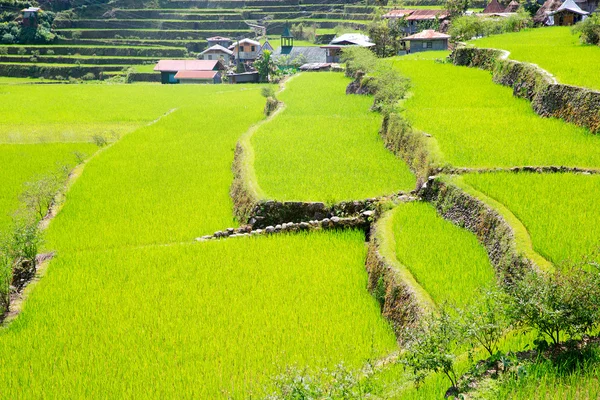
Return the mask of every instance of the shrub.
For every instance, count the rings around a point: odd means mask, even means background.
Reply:
[[[527,272],[523,277],[508,285],[505,299],[507,316],[515,325],[528,329],[534,329],[542,335],[547,337],[555,344],[560,342],[562,333],[574,337],[579,337],[590,332],[597,326],[600,319],[600,271],[594,263],[594,267],[587,270],[580,267],[557,268],[554,272],[549,273]]]
[[[7,55],[8,53],[8,48],[6,47],[0,47],[0,55]]]
[[[459,375],[456,370],[455,365],[456,356],[463,344],[464,336],[460,329],[460,325],[457,320],[448,313],[445,307],[442,307],[438,315],[432,314],[422,319],[416,328],[406,329],[403,335],[405,342],[405,354],[401,360],[401,363],[412,369],[414,374],[413,378],[416,385],[420,385],[430,372],[442,372],[450,381],[452,386],[456,387]]]
[[[404,98],[410,87],[410,80],[400,74],[397,70],[389,68],[388,64],[379,64],[373,74],[374,79],[373,83],[375,90],[374,101],[372,109],[381,113],[385,116],[397,111],[400,100]]]
[[[27,215],[33,215],[39,220],[45,217],[54,200],[56,194],[61,188],[68,176],[68,166],[64,166],[52,173],[42,176],[35,180],[24,183],[24,189],[19,198],[23,206],[23,212]]]
[[[103,147],[107,145],[108,143],[108,141],[105,136],[98,134],[96,134],[92,136],[92,142],[98,146],[99,147]]]
[[[600,44],[600,15],[594,14],[584,20],[580,22],[573,27],[573,32],[581,34],[580,39],[582,43],[596,45]]]
[[[55,55],[55,53],[52,49],[48,49],[46,52],[46,55]]]
[[[23,47],[19,47],[19,49],[17,51],[18,54],[21,55],[25,55],[27,52],[27,50]]]
[[[377,65],[377,58],[373,52],[366,48],[358,47],[350,47],[343,49],[341,60],[346,64],[346,76],[355,77],[357,72],[369,73],[374,70]]]
[[[3,35],[1,39],[1,42],[7,44],[12,44],[15,42],[15,38],[12,34],[8,33],[7,33]]]
[[[88,81],[95,80],[96,78],[95,74],[91,72],[89,72],[82,76],[81,80]]]

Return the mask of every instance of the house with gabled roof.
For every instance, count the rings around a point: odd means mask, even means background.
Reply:
[[[574,0],[565,0],[560,7],[556,10],[549,13],[548,16],[547,25],[568,26],[576,24],[589,15],[589,12],[583,10],[576,4]]]
[[[405,29],[405,34],[413,34],[418,32],[422,28],[424,23],[435,21],[441,24],[449,19],[449,15],[447,11],[439,9],[427,10],[418,10],[403,9],[399,10],[392,10],[385,14],[382,18],[391,19],[403,19],[407,22],[407,26]]]
[[[218,60],[160,60],[154,68],[154,71],[157,71],[161,73],[161,83],[166,84],[173,84],[180,83],[179,79],[175,76],[182,71],[222,71],[226,69],[222,62]]]
[[[405,37],[402,40],[410,43],[410,51],[411,53],[436,50],[448,50],[448,42],[450,38],[450,35],[445,34],[432,30],[423,30],[422,32]]]
[[[205,50],[199,54],[199,59],[206,60],[218,60],[222,61],[226,66],[232,63],[234,59],[234,55],[233,51],[226,48],[218,44],[215,44]]]

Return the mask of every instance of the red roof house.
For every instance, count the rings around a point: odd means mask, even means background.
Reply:
[[[226,69],[224,65],[218,60],[160,60],[154,68],[155,71],[159,71],[161,74],[161,81],[163,84],[168,83],[180,83],[176,77],[176,74],[181,71],[221,71]]]

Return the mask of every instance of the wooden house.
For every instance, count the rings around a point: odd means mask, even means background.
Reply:
[[[38,24],[38,20],[39,14],[41,11],[41,9],[37,7],[29,7],[22,10],[22,25],[25,27],[36,27]]]
[[[207,40],[207,47],[211,47],[217,45],[227,48],[231,46],[232,42],[233,41],[229,38],[220,36],[216,36],[205,39]]]
[[[224,65],[218,60],[160,60],[153,70],[161,73],[161,83],[166,84],[175,84],[180,83],[179,79],[175,76],[181,71],[222,71],[226,69]]]
[[[447,11],[439,9],[437,10],[419,10],[401,9],[399,10],[392,10],[385,14],[382,18],[391,19],[403,19],[407,22],[405,30],[405,33],[410,35],[419,32],[422,28],[423,24],[433,22],[431,21],[436,21],[441,24],[448,20],[449,16]]]
[[[242,62],[255,61],[261,48],[260,42],[250,39],[246,38],[232,44],[229,48],[233,53],[236,63]]]
[[[411,53],[436,50],[448,50],[448,42],[450,38],[450,35],[445,34],[431,30],[425,30],[419,33],[405,37],[402,40],[410,43],[410,51]]]
[[[573,25],[585,18],[589,15],[589,12],[583,10],[576,4],[574,0],[565,0],[560,7],[556,10],[548,13],[547,25],[566,26]]]
[[[207,49],[200,53],[199,58],[203,60],[220,60],[226,65],[233,63],[234,57],[234,52],[218,44],[215,44]]]

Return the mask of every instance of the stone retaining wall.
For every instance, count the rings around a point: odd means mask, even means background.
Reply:
[[[434,205],[441,216],[459,226],[464,227],[474,233],[485,248],[492,264],[495,268],[499,278],[508,281],[522,274],[522,272],[535,266],[533,262],[517,252],[516,248],[515,235],[511,227],[500,214],[480,200],[466,193],[457,186],[443,182],[439,179],[431,177],[421,190],[421,197]]]
[[[370,239],[366,261],[366,268],[368,275],[368,289],[377,299],[380,303],[382,315],[391,323],[397,338],[400,342],[402,338],[402,331],[414,325],[425,311],[424,307],[419,304],[415,291],[399,278],[397,269],[386,258],[382,256],[379,247],[380,243],[376,236],[372,234]]]
[[[600,92],[584,88],[556,83],[551,74],[535,65],[507,59],[508,53],[502,50],[467,47],[457,47],[449,57],[455,65],[475,67],[491,71],[495,82],[512,88],[515,96],[525,98],[531,101],[534,111],[538,114],[545,117],[555,117],[587,128],[594,133],[600,133]]]
[[[218,231],[211,235],[207,235],[196,239],[198,241],[205,241],[224,238],[229,238],[266,235],[289,232],[314,231],[320,230],[343,229],[360,229],[369,232],[371,220],[374,215],[374,211],[366,211],[357,216],[345,218],[335,217],[296,223],[292,222],[270,225],[262,229],[255,229],[250,225],[246,225],[239,228],[228,228],[222,231]]]

